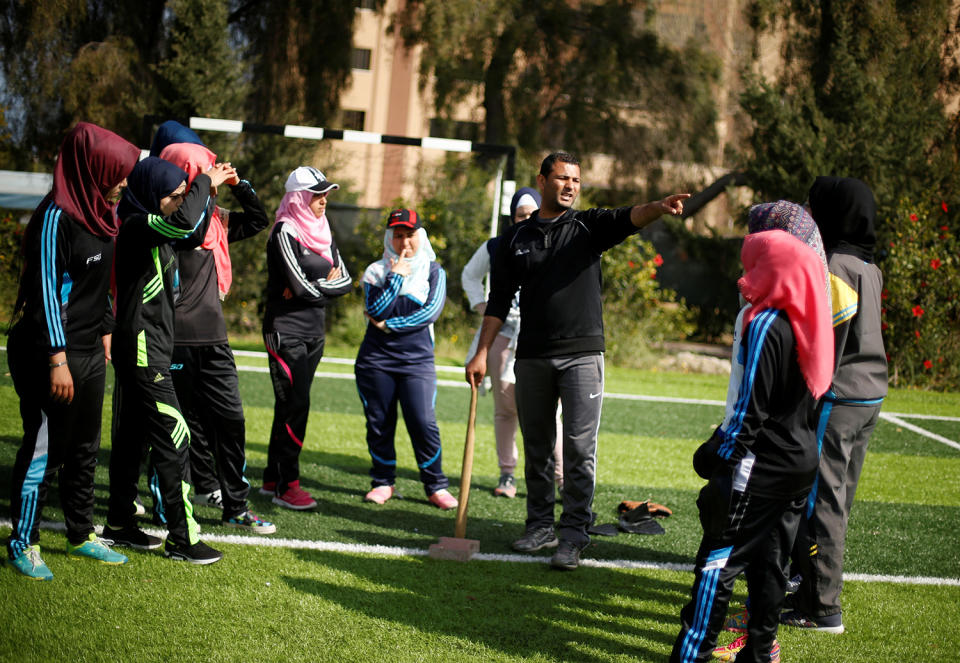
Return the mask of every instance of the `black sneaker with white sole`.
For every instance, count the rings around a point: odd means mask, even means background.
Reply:
[[[558,540],[552,527],[542,527],[527,530],[523,536],[512,543],[513,550],[520,552],[532,552],[547,548],[552,548],[558,546]]]
[[[222,553],[212,548],[201,541],[188,546],[181,546],[167,539],[164,552],[166,557],[178,561],[186,561],[192,564],[203,565],[214,563],[222,559]]]
[[[101,538],[110,543],[108,545],[128,547],[138,550],[152,550],[162,546],[163,540],[159,538],[146,533],[134,525],[120,528],[114,528],[107,525],[104,526]]]

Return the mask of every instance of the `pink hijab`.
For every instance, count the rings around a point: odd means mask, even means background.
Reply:
[[[815,398],[820,398],[828,389],[832,381],[834,361],[834,338],[831,321],[831,306],[826,293],[821,262],[815,251],[794,236],[778,230],[769,230],[748,235],[744,240],[741,255],[746,274],[738,280],[738,286],[745,299],[752,304],[743,317],[744,338],[748,324],[759,313],[768,308],[780,309],[786,312],[795,336],[798,353],[798,363],[808,388]]]
[[[229,252],[228,239],[218,208],[215,204],[214,211],[201,247],[213,252],[217,275],[218,288],[221,300],[225,297],[232,283],[232,265]],[[189,187],[196,175],[205,172],[216,163],[216,155],[203,145],[190,143],[175,143],[167,146],[160,152],[160,158],[179,166],[188,173],[187,183]]]
[[[275,231],[281,221],[292,226],[296,231],[299,241],[313,252],[320,255],[333,265],[334,261],[331,250],[332,236],[329,222],[325,214],[317,218],[309,206],[314,193],[308,190],[289,191],[284,195],[276,214],[276,222],[271,232]]]

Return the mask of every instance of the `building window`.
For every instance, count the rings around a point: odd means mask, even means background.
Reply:
[[[353,48],[351,55],[351,66],[353,69],[370,70],[371,66],[371,49]]]
[[[462,121],[453,120],[438,118],[432,118],[430,122],[429,132],[431,137],[457,139],[475,142],[479,140],[480,132],[480,124],[476,122]]]
[[[377,4],[376,0],[357,0],[356,6],[360,9],[375,10],[377,9]]]
[[[343,128],[348,130],[363,131],[364,129],[365,117],[365,112],[358,110],[345,110],[341,111]]]

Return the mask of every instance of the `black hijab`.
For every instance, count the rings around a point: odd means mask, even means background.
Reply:
[[[876,241],[875,227],[876,203],[871,189],[859,179],[828,176],[818,176],[810,189],[808,196],[812,215],[820,231],[827,254],[838,253],[849,254],[872,263]]]
[[[148,157],[138,162],[128,177],[128,185],[124,192],[118,207],[118,214],[122,221],[135,214],[161,214],[160,201],[180,186],[187,178],[187,173],[172,163],[157,157]]]

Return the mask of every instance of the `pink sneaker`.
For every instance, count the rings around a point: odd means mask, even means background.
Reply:
[[[434,505],[443,510],[448,510],[457,508],[459,503],[455,497],[445,489],[441,489],[429,496],[429,501]]]
[[[271,482],[264,481],[259,491],[262,495],[272,496],[275,495],[276,489],[276,482],[271,481]]]
[[[273,503],[283,507],[295,510],[304,510],[314,508],[318,504],[308,492],[300,488],[299,484],[299,480],[288,484],[287,490],[283,494],[274,496],[272,500]]]
[[[376,486],[368,492],[364,497],[364,501],[371,502],[382,505],[394,495],[396,489],[391,485]]]

